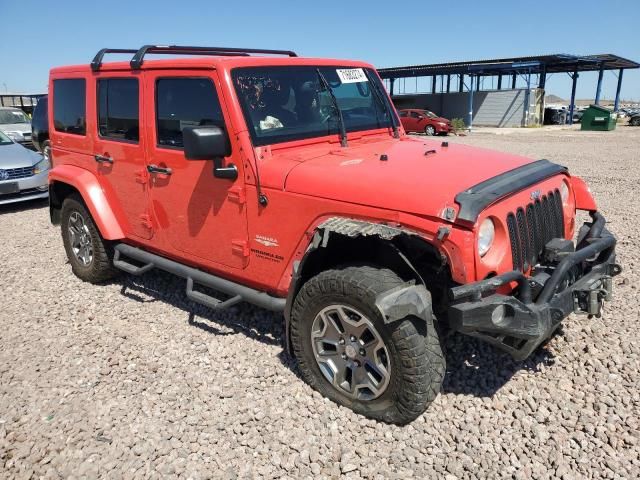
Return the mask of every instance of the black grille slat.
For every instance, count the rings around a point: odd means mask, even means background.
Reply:
[[[511,212],[507,216],[507,225],[512,251],[512,257],[514,269],[524,271],[537,264],[546,244],[553,238],[564,238],[564,213],[559,189],[556,189],[530,203],[525,207],[519,207],[515,213]]]
[[[528,246],[528,235],[526,221],[523,208],[518,208],[516,212],[516,219],[520,244],[521,255],[522,263],[523,270],[527,271],[531,264],[530,253]]]
[[[507,227],[509,232],[509,236],[512,250],[513,268],[516,270],[522,270],[522,265],[520,251],[520,244],[518,236],[518,232],[516,224],[516,219],[512,212],[507,217]]]
[[[557,234],[558,237],[564,238],[564,219],[562,201],[561,196],[559,190],[556,189],[553,196],[555,209],[554,210],[554,215],[556,218],[556,222],[558,227]]]
[[[528,246],[530,253],[530,258],[532,266],[536,264],[539,257],[539,252],[537,248],[536,241],[536,237],[535,233],[537,230],[537,224],[536,222],[533,204],[529,204],[526,209],[526,217],[528,229]]]

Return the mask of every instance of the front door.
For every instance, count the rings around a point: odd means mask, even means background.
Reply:
[[[141,122],[140,109],[141,87],[138,75],[123,77],[121,72],[105,74],[101,72],[95,83],[98,134],[94,146],[94,158],[96,162],[98,178],[102,187],[113,201],[111,206],[119,212],[119,217],[127,220],[123,228],[127,236],[135,236],[145,239],[152,238],[153,232],[148,207],[148,193],[146,184],[141,181],[145,172],[145,139],[140,137],[139,132],[144,129],[143,119]]]
[[[185,126],[199,126],[214,125],[222,127],[229,133],[229,120],[219,93],[219,80],[214,70],[195,71],[184,75],[177,74],[173,71],[149,71],[145,72],[146,104],[153,107],[146,110],[152,117],[150,121],[154,128],[147,129],[148,146],[147,155],[151,201],[156,221],[170,247],[195,257],[234,268],[244,268],[248,262],[248,236],[244,185],[243,164],[231,137],[232,155],[222,160],[224,164],[234,163],[238,169],[238,179],[232,180],[213,177],[214,160],[186,160],[183,149],[182,130]]]

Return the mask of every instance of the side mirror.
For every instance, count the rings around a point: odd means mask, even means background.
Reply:
[[[224,129],[216,126],[187,126],[182,129],[185,158],[189,160],[214,160],[214,176],[218,178],[222,178],[235,180],[238,175],[237,167],[232,163],[225,167],[222,164],[222,159],[231,154],[231,146],[227,135]]]

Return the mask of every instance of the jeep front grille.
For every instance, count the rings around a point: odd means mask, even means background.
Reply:
[[[515,213],[509,213],[507,217],[507,227],[511,245],[513,265],[514,270],[525,271],[536,264],[546,245],[552,238],[564,238],[564,218],[561,198],[558,188],[529,204],[525,208],[521,207],[517,209]]]

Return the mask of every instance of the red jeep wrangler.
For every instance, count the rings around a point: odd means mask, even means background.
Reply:
[[[615,260],[615,243],[584,182],[554,163],[407,136],[373,66],[345,60],[299,58],[292,52],[255,49],[149,46],[137,50],[103,49],[89,65],[54,68],[50,75],[50,135],[54,167],[49,174],[51,222],[61,225],[63,242],[74,274],[88,282],[103,282],[121,270],[137,276],[156,268],[186,278],[186,297],[219,311],[245,301],[284,314],[287,347],[296,357],[304,379],[323,395],[362,414],[388,422],[407,423],[421,414],[439,392],[446,367],[435,323],[479,337],[523,360],[548,337],[571,312],[599,315],[602,302],[611,297],[612,277],[621,271]],[[593,221],[580,227],[574,244],[576,208],[589,211]],[[133,53],[131,62],[102,63],[104,54]],[[148,61],[148,54],[173,54],[171,59]]]

